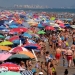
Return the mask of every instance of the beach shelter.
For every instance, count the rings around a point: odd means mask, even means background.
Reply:
[[[8,72],[4,72],[0,73],[0,75],[22,75],[18,72],[6,71]]]
[[[8,51],[12,48],[11,47],[5,46],[0,46],[0,50]]]
[[[21,54],[22,54],[26,55],[31,58],[35,58],[32,52],[31,52],[27,50],[26,51],[22,51],[18,53]]]
[[[8,59],[12,54],[8,53],[0,53],[0,61],[4,61]]]
[[[0,45],[13,45],[13,43],[9,41],[4,41],[0,43]]]
[[[36,32],[39,34],[43,34],[47,33],[43,30]]]

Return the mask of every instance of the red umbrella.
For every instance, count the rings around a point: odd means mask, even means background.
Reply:
[[[12,49],[8,52],[17,53],[23,51],[28,51],[26,48],[22,47],[16,47]]]
[[[25,28],[22,28],[18,27],[20,28],[15,28],[10,30],[10,32],[14,33],[12,32],[19,32],[17,33],[24,32],[25,32],[29,29]]]
[[[20,70],[20,66],[16,65],[18,64],[8,63],[4,63],[0,65],[0,67],[4,67],[8,68],[9,71],[19,71]]]
[[[49,30],[55,30],[55,28],[51,26],[48,26],[44,29]]]
[[[11,42],[15,40],[18,40],[19,38],[19,36],[14,36],[10,38],[9,41],[11,41]]]

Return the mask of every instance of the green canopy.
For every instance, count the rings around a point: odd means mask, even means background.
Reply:
[[[4,39],[5,37],[6,36],[0,35],[0,39]]]
[[[0,73],[0,75],[21,75],[21,74],[17,72],[7,71],[8,72],[4,72]]]
[[[31,58],[23,54],[15,54],[11,56],[7,59],[12,59],[16,58],[23,59],[27,59]]]
[[[12,45],[13,43],[9,41],[4,41],[0,43],[0,45]]]
[[[53,20],[51,21],[55,20],[55,17],[51,17],[50,20]]]
[[[39,31],[38,30],[38,34],[43,34],[47,33],[43,30]]]

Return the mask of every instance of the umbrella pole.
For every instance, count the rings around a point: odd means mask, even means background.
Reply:
[[[36,60],[37,61],[38,61],[37,57],[33,49],[32,50],[32,51]]]

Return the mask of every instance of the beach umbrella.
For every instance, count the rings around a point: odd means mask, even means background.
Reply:
[[[28,51],[26,48],[18,46],[19,47],[16,47],[10,50],[9,52],[16,53],[20,52],[21,51]]]
[[[31,52],[27,50],[26,51],[22,51],[18,53],[21,54],[23,54],[31,58],[35,58],[32,52]]]
[[[26,43],[25,48],[30,49],[37,49],[39,47],[35,46],[33,45],[35,44],[27,44]]]
[[[31,37],[33,36],[28,33],[24,33],[23,35],[24,37],[33,38]]]
[[[63,24],[65,23],[61,20],[56,20],[55,23],[59,24]]]
[[[69,24],[65,24],[64,23],[65,27],[70,28],[72,26]]]
[[[4,41],[0,43],[0,45],[13,45],[13,43],[9,41]]]
[[[28,43],[34,43],[35,45],[36,42],[32,40],[28,39]]]
[[[29,59],[31,58],[24,54],[15,54],[11,56],[7,59]]]
[[[4,46],[0,46],[0,50],[2,50],[9,51],[11,48],[12,47]]]
[[[8,40],[12,42],[15,40],[19,40],[19,36],[13,36]]]
[[[0,75],[22,75],[18,72],[6,71],[8,72],[1,72]]]
[[[60,23],[59,26],[63,28],[65,28],[65,25],[62,23]]]
[[[17,28],[11,29],[10,32],[18,32],[18,33],[22,32],[26,32],[28,29],[27,28],[19,27]]]
[[[0,35],[0,39],[4,39],[5,37],[6,36]]]
[[[4,61],[8,59],[12,54],[8,53],[0,53],[0,61]]]
[[[50,20],[55,20],[55,17],[51,17]]]
[[[75,25],[71,25],[72,28],[75,29]]]
[[[48,26],[44,29],[49,30],[55,30],[55,28],[51,26]]]
[[[43,34],[47,33],[43,30],[36,32],[39,34]]]
[[[9,25],[9,28],[18,28],[18,26],[16,25]]]
[[[15,40],[14,39],[13,44],[15,44],[19,45],[20,44],[20,40]]]
[[[4,63],[0,65],[0,67],[7,67],[8,69],[8,71],[19,71],[20,70],[20,66],[16,64],[7,62],[8,63]]]
[[[45,27],[41,24],[37,24],[39,25],[36,27],[40,28],[44,28]]]

